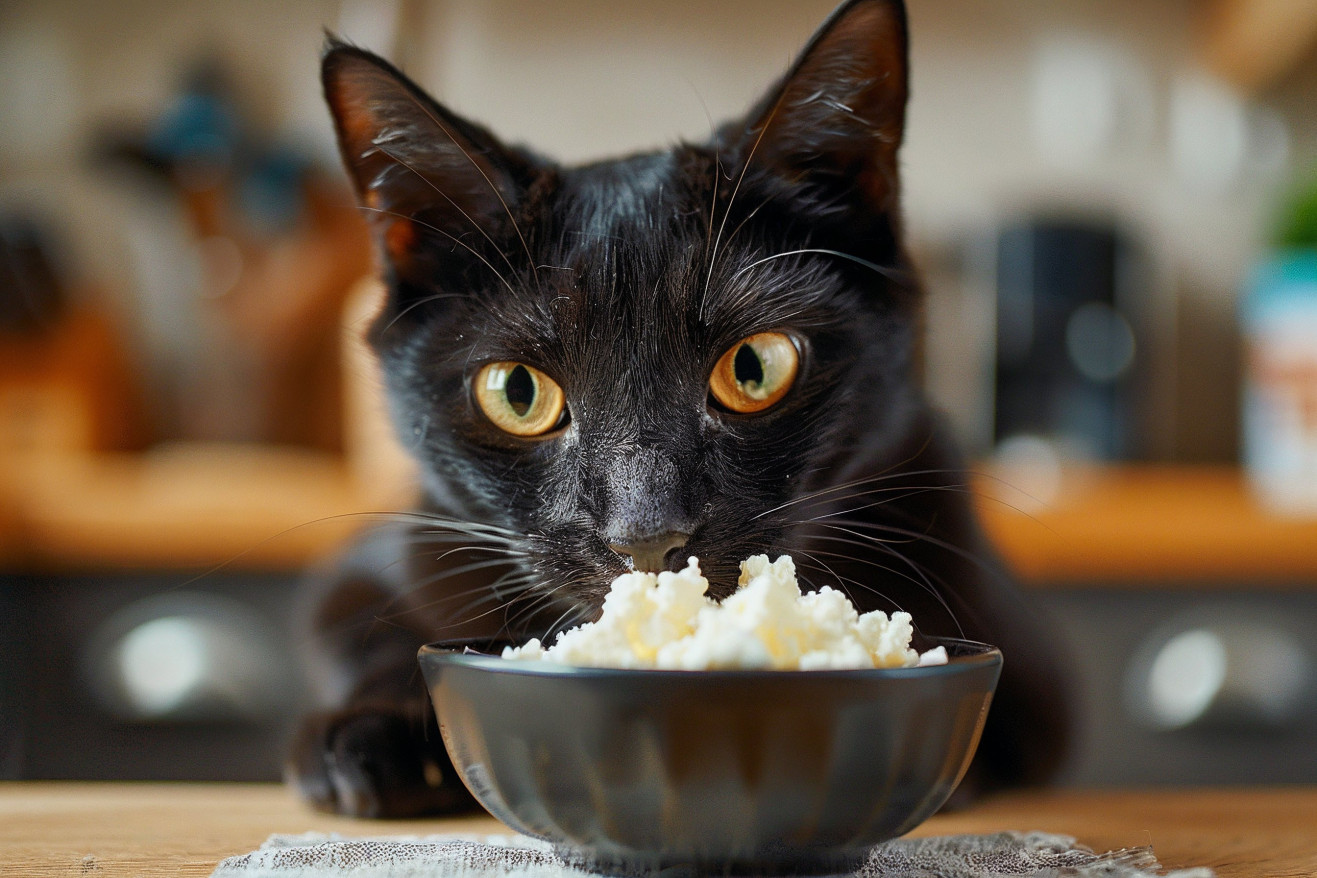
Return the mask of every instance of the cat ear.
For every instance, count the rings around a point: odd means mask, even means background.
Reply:
[[[331,40],[322,61],[322,86],[334,120],[342,158],[394,268],[406,275],[422,239],[436,236],[449,246],[440,246],[463,260],[462,245],[495,237],[511,221],[510,211],[521,193],[515,176],[526,164],[487,131],[446,110],[389,63],[371,53]]]
[[[804,186],[818,202],[832,204],[851,202],[857,193],[866,207],[882,212],[894,210],[898,197],[897,152],[902,140],[908,87],[906,14],[901,0],[851,0],[838,8],[816,33],[792,69],[753,111],[741,140],[742,154],[751,165],[769,171],[796,187]]]

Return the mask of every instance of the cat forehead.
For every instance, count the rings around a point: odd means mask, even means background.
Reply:
[[[815,260],[783,257],[793,247],[780,229],[773,235],[742,217],[723,230],[713,216],[712,195],[720,165],[713,150],[680,144],[669,151],[642,154],[557,170],[555,182],[529,205],[536,269],[513,283],[489,288],[485,294],[500,299],[498,307],[482,308],[486,336],[512,351],[527,343],[596,345],[598,338],[620,345],[648,346],[656,332],[677,345],[706,337],[720,343],[753,331],[834,320],[836,284]],[[759,200],[748,185],[739,193],[757,205]]]
[[[679,179],[679,160],[674,152],[643,154],[591,164],[563,171],[558,208],[564,236],[579,239],[572,243],[589,249],[592,242],[603,242],[665,228],[672,213],[686,195],[686,181]]]

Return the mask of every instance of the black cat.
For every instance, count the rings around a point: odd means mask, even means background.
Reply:
[[[1057,768],[1068,726],[1065,693],[1055,654],[977,530],[964,474],[914,375],[921,293],[901,244],[898,162],[907,93],[906,19],[900,0],[851,0],[823,24],[794,67],[742,121],[723,127],[710,143],[575,167],[559,166],[447,111],[381,58],[334,42],[323,59],[323,79],[344,159],[380,242],[390,294],[369,335],[382,367],[398,432],[422,465],[427,507],[408,522],[370,532],[322,582],[309,621],[321,650],[314,661],[332,672],[332,709],[308,718],[290,756],[290,776],[317,807],[359,815],[401,816],[463,807],[471,802],[447,762],[416,670],[415,649],[424,642],[467,635],[540,636],[592,617],[614,576],[631,569],[677,568],[695,554],[718,597],[734,590],[740,560],[754,553],[792,553],[808,586],[834,585],[862,609],[910,610],[923,635],[963,635],[1001,645],[1006,667],[970,781],[979,786],[1040,782]]]

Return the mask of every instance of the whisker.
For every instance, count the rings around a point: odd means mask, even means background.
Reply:
[[[714,219],[717,211],[716,207],[722,173],[722,159],[720,150],[715,147],[714,166],[714,176],[711,200],[709,207],[709,219],[706,231],[706,248],[710,248],[712,243]]]
[[[432,180],[423,174],[411,164],[397,154],[384,147],[378,140],[374,142],[375,148],[396,163],[411,172],[424,182],[439,195],[447,201],[451,207],[458,211],[470,224],[499,254],[512,272],[516,274],[516,269],[512,264],[510,260],[505,253],[479,223],[472,217],[446,193]],[[466,154],[464,149],[454,141],[454,145],[458,146],[459,150]],[[432,226],[427,227],[448,235]],[[411,217],[402,217],[410,221],[416,221]],[[458,240],[455,236],[447,235],[454,240]],[[492,266],[486,263],[490,267],[491,271],[495,271]],[[474,253],[476,252],[473,248],[467,247]],[[417,224],[424,225],[422,222]],[[495,190],[496,195],[499,193]]]
[[[862,486],[882,483],[905,477],[960,474],[958,470],[950,469],[896,470],[897,465],[876,475],[820,489],[806,493],[757,514],[750,520],[756,520],[794,506],[827,497],[838,492],[854,489]],[[892,485],[891,490],[910,490],[913,486],[905,485]],[[948,485],[947,488],[967,489],[965,485]],[[918,486],[922,488],[934,488],[940,486]]]
[[[842,583],[846,578],[843,577],[834,570],[827,563],[820,560],[812,554],[801,549],[797,549],[798,554],[804,557],[823,569],[836,581],[851,602],[855,605],[855,599],[853,593]],[[852,584],[859,585],[852,580]]]
[[[499,566],[507,566],[508,562],[502,558],[473,562],[444,570],[426,577],[418,581],[409,593],[413,595],[451,577]],[[439,606],[452,599],[452,595],[444,595],[432,600],[412,605],[386,616],[380,616],[381,619],[395,619]]]
[[[500,610],[505,610],[517,601],[523,598],[534,589],[537,580],[532,576],[528,576],[510,586],[500,584],[498,594],[492,593],[467,604],[453,614],[459,620],[453,624],[466,623],[480,620]],[[486,611],[474,616],[466,616],[469,612],[490,601],[499,601],[496,605]]]
[[[786,96],[786,89],[783,89],[758,134],[742,165],[721,220],[718,231],[712,246],[704,291],[700,306],[699,315],[702,321],[705,315],[704,307],[707,302],[713,273],[717,262],[720,240],[741,185],[758,150],[768,130],[771,126]]]
[[[541,609],[550,605],[556,600],[557,593],[566,587],[566,582],[547,590],[537,591],[535,599],[516,613],[508,617],[500,630],[511,633],[519,620],[524,619],[532,619]]]
[[[793,520],[792,524],[806,524],[854,514],[889,505],[923,494],[955,489],[951,487],[927,486],[916,488],[887,488],[855,493],[839,498],[831,498],[829,502],[842,503],[880,493],[892,495],[862,505],[844,508],[802,519]]]
[[[507,547],[498,547],[476,544],[465,544],[447,550],[435,557],[435,561],[441,561],[453,554],[464,551],[478,551],[505,557],[523,558],[529,555],[524,551]],[[501,561],[497,563],[507,563]]]
[[[566,630],[571,625],[566,625],[559,627],[564,621],[580,615],[581,607],[568,607],[546,630],[546,638],[551,637],[556,633]]]
[[[816,557],[818,555],[853,561],[863,561],[863,559],[815,548],[811,553],[800,552],[807,559],[806,566],[810,565],[821,566],[840,583],[844,581],[860,590],[874,595],[885,601],[897,610],[903,610],[902,606],[893,598],[870,583],[864,582],[848,577],[841,577],[830,567]],[[872,561],[864,561],[869,565],[896,575],[902,575],[897,571]],[[849,589],[844,589],[853,604],[859,609],[860,604]]]
[[[840,251],[823,248],[803,248],[786,251],[762,258],[742,267],[730,278],[733,282],[743,274],[761,265],[784,257],[808,254],[829,255],[850,261],[872,270],[887,279],[905,285],[910,284],[915,278],[910,271],[882,266],[857,256]]]
[[[449,571],[445,570],[439,575],[434,575],[418,582],[405,591],[394,594],[376,613],[384,614],[401,601],[406,599],[444,577]],[[433,549],[424,549],[401,556],[376,570],[377,574],[382,575],[396,566],[430,555]],[[451,553],[464,550],[486,551],[492,554],[496,552],[496,547],[490,545],[468,544],[448,551],[436,559],[441,561]],[[447,534],[443,536],[457,538],[466,536],[459,534]],[[506,553],[515,553],[516,550],[501,550]],[[397,615],[404,615],[412,610],[406,610]],[[471,593],[474,589],[459,594]],[[501,560],[497,563],[508,563]]]
[[[728,248],[738,235],[760,211],[764,207],[773,201],[769,196],[745,215],[723,243],[724,251]],[[729,284],[737,279],[742,272],[739,271],[730,279]]]
[[[848,534],[855,539],[828,534],[817,534],[811,539],[835,542],[863,548],[868,547],[875,548],[905,564],[917,578],[904,574],[897,570],[889,570],[892,574],[900,576],[919,586],[937,601],[957,627],[962,637],[963,630],[957,615],[941,591],[929,577],[928,572],[919,564],[884,541],[878,540],[861,533],[856,533],[834,524],[825,524],[821,526]]]
[[[926,590],[937,598],[938,590],[921,570],[918,580],[908,574],[872,559],[859,556],[827,551],[819,547],[811,550],[832,557],[867,565],[908,580]],[[886,545],[873,546],[862,540],[852,539],[831,534],[815,535],[814,540],[833,542],[863,548],[878,548],[886,554],[896,557],[912,568],[920,567],[912,560],[902,555],[896,550]],[[879,594],[873,587],[866,585],[865,588]],[[892,600],[888,595],[882,597]]]
[[[410,304],[396,315],[384,326],[382,331],[386,332],[409,312],[434,302],[452,299],[466,299],[466,295],[455,293],[441,293],[423,297]],[[363,211],[376,209],[361,207]]]
[[[358,210],[389,216],[394,216],[415,224],[443,236],[468,251],[490,270],[509,292],[515,294],[515,290],[508,279],[497,269],[493,266],[485,256],[461,238],[445,230],[433,225],[399,213],[394,211],[369,206],[361,205]],[[420,303],[415,303],[392,320],[386,325],[385,330],[391,327],[408,310],[415,307]]]
[[[851,528],[880,531],[913,538],[917,542],[925,542],[953,553],[982,570],[995,574],[999,572],[989,559],[973,553],[954,543],[924,532],[885,523],[853,521],[847,521],[844,528],[836,524],[820,522],[820,526],[847,530]],[[864,534],[853,534],[856,536],[879,543],[886,542],[879,538]]]
[[[453,614],[459,621],[464,623],[479,620],[500,610],[505,610],[524,597],[534,588],[536,582],[532,579],[510,585],[504,584],[497,595],[491,593],[475,600],[469,602]],[[474,616],[466,615],[485,604],[492,602],[496,604],[489,609]]]
[[[492,535],[513,538],[518,538],[522,535],[513,530],[495,525],[426,512],[407,512],[405,513],[368,513],[366,514],[382,515],[396,521],[421,525],[430,525],[437,528],[445,528],[449,530]]]
[[[876,564],[872,565],[891,575],[908,581],[931,595],[946,614],[951,623],[955,626],[957,635],[963,638],[965,634],[964,628],[957,613],[953,609],[949,603],[928,577],[927,573],[910,559],[895,552],[890,552],[895,559],[907,565],[914,575],[886,565]],[[888,602],[898,610],[905,611],[904,607],[889,594],[869,585],[867,590]],[[824,553],[840,558],[845,558],[850,556],[833,553]],[[920,620],[915,620],[917,625]]]

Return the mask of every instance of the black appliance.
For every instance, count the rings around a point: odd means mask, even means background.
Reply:
[[[1090,221],[1035,219],[1005,228],[998,236],[996,267],[997,309],[994,441],[999,444],[1020,436],[1056,443],[1062,456],[1109,460],[1137,458],[1141,455],[1138,390],[1146,356],[1142,314],[1152,296],[1139,252],[1113,225]]]

